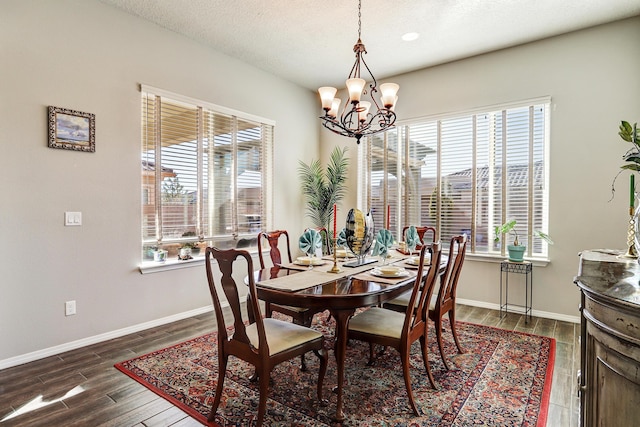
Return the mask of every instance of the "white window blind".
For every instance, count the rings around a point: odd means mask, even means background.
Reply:
[[[273,122],[236,112],[199,101],[143,86],[142,91],[142,248],[158,246],[171,248],[186,242],[202,242],[222,248],[255,246],[257,233],[267,222],[271,160],[273,139]]]
[[[527,256],[531,258],[547,258],[547,244],[534,235],[534,230],[548,231],[548,191],[549,97],[534,100],[443,116],[418,119],[402,125],[382,136],[370,137],[360,150],[361,157],[369,160],[358,163],[364,171],[359,173],[359,205],[372,210],[377,230],[386,226],[385,207],[391,206],[390,230],[402,241],[401,231],[404,226],[413,225],[431,226],[437,228],[440,240],[448,241],[453,235],[466,234],[470,237],[470,253],[504,255],[505,248],[493,241],[494,227],[512,219],[517,221],[516,229],[521,242],[527,245]]]

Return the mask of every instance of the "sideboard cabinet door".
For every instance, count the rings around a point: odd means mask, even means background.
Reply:
[[[598,301],[598,296],[587,295],[585,308],[583,312],[586,322],[586,351],[584,356],[586,364],[586,379],[584,423],[585,427],[628,427],[640,425],[640,343],[634,335],[638,334],[638,318],[624,308],[611,305],[604,301]]]

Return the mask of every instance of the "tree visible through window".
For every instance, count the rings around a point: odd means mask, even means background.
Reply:
[[[147,87],[142,87],[142,231],[143,255],[148,253],[148,248],[160,246],[170,250],[169,256],[181,244],[189,242],[202,242],[222,248],[255,246],[255,237],[266,222],[268,187],[274,125],[268,121],[199,101]]]
[[[418,119],[387,132],[382,136],[370,137],[367,144],[361,144],[359,189],[361,205],[371,208],[377,229],[384,227],[387,210],[391,213],[390,227],[400,241],[402,227],[410,225],[431,226],[437,228],[440,239],[448,241],[452,235],[467,234],[470,240],[469,253],[504,254],[504,249],[492,240],[494,227],[512,219],[517,220],[517,232],[526,240],[528,257],[547,258],[547,244],[533,234],[535,230],[548,231],[548,112],[550,99],[542,98],[526,102],[439,117]]]

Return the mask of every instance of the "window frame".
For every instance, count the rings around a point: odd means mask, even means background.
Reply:
[[[198,265],[202,263],[203,255],[188,260],[168,259],[163,263],[145,260],[143,251],[147,247],[196,241],[205,242],[208,246],[218,238],[238,240],[242,235],[256,237],[250,231],[244,232],[239,231],[239,219],[232,216],[238,213],[238,205],[244,202],[238,196],[239,175],[234,174],[238,167],[240,142],[238,136],[243,131],[238,129],[238,123],[256,124],[260,129],[260,145],[259,158],[261,186],[261,229],[269,229],[273,224],[273,154],[275,139],[275,121],[161,89],[141,84],[141,148],[142,160],[141,177],[145,172],[145,167],[149,168],[148,161],[144,156],[144,150],[153,144],[154,178],[151,189],[142,178],[141,187],[141,262],[139,266],[141,273],[155,272]],[[215,229],[205,226],[211,224],[215,215],[212,210],[205,216],[203,207],[207,199],[212,200],[217,199],[211,194],[218,194],[219,187],[209,185],[204,189],[204,181],[211,181],[212,166],[203,167],[204,145],[202,131],[203,124],[197,124],[197,135],[193,141],[196,147],[196,158],[195,177],[197,181],[195,193],[195,224],[197,237],[191,238],[165,238],[162,233],[161,212],[163,204],[162,191],[164,180],[162,176],[163,167],[161,159],[162,137],[155,134],[148,140],[145,134],[145,127],[149,116],[145,104],[149,97],[154,97],[154,108],[161,107],[163,99],[182,104],[193,111],[199,121],[205,115],[215,118],[225,116],[229,118],[231,144],[232,180],[230,197],[231,229],[230,233],[217,233]],[[146,205],[147,211],[151,205],[155,216],[155,229],[149,237],[149,227],[145,223],[145,196],[147,201],[152,197],[153,203]],[[211,148],[215,148],[213,139],[207,143]],[[254,251],[258,248],[254,245],[245,249]],[[204,236],[204,229],[208,229],[208,233]],[[216,137],[215,131],[210,137]],[[153,112],[158,114],[162,109]]]
[[[389,136],[395,132],[396,150],[403,150],[396,156],[398,163],[399,179],[395,179],[395,188],[387,183],[388,172],[383,177],[384,182],[378,192],[383,194],[383,208],[391,210],[391,232],[400,240],[402,225],[410,225],[408,210],[403,206],[409,206],[409,192],[404,190],[407,188],[408,175],[406,166],[409,162],[410,136],[409,128],[416,125],[436,123],[437,133],[435,191],[438,197],[436,203],[436,228],[440,240],[442,231],[440,209],[441,205],[443,176],[449,176],[442,173],[442,140],[441,127],[443,121],[468,118],[473,119],[471,182],[471,228],[470,243],[467,249],[467,257],[496,263],[506,258],[506,244],[500,246],[499,251],[492,250],[493,230],[489,226],[499,225],[512,218],[507,218],[507,197],[502,197],[501,216],[503,221],[495,225],[489,217],[489,222],[483,231],[487,236],[487,250],[476,248],[475,236],[477,224],[479,186],[477,181],[478,170],[483,169],[478,165],[477,140],[478,136],[476,116],[516,110],[542,106],[542,143],[535,146],[542,151],[541,159],[542,169],[542,201],[535,201],[542,226],[533,228],[533,209],[529,209],[526,226],[527,235],[520,235],[520,241],[526,241],[527,247],[526,259],[532,261],[537,265],[546,265],[549,261],[549,252],[547,243],[534,240],[534,230],[541,230],[547,232],[549,224],[549,178],[550,118],[551,96],[544,96],[529,99],[475,108],[467,110],[418,117],[398,122],[395,128],[384,133],[382,147],[384,154],[382,161],[387,169],[390,147]],[[360,209],[367,210],[371,207],[373,202],[371,176],[372,154],[371,146],[375,136],[370,136],[358,146],[357,205]],[[534,121],[530,115],[529,128],[530,145],[528,172],[537,172],[533,152],[534,136],[533,131]],[[538,179],[530,181],[527,174],[527,204],[534,206],[533,184],[538,184]],[[517,162],[512,162],[502,169],[502,194],[506,194],[508,168]],[[387,220],[380,221],[381,213],[374,212],[377,230],[386,225]],[[507,143],[506,121],[502,119],[502,130],[503,144]],[[500,163],[506,162],[506,150],[502,150]],[[398,196],[396,201],[387,194],[396,190]],[[542,249],[534,253],[533,245],[528,242],[533,242]],[[420,199],[425,194],[413,194],[413,197]],[[494,150],[498,143],[493,141],[491,146]],[[489,184],[494,187],[498,184],[490,180]],[[433,225],[412,222],[413,225]],[[422,207],[421,214],[424,208],[419,199],[418,204]],[[469,168],[465,165],[460,170]],[[376,143],[380,147],[380,139]],[[379,200],[376,206],[380,208]]]

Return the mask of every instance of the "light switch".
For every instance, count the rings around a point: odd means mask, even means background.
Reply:
[[[82,213],[80,212],[65,212],[65,226],[81,226],[82,224]]]

